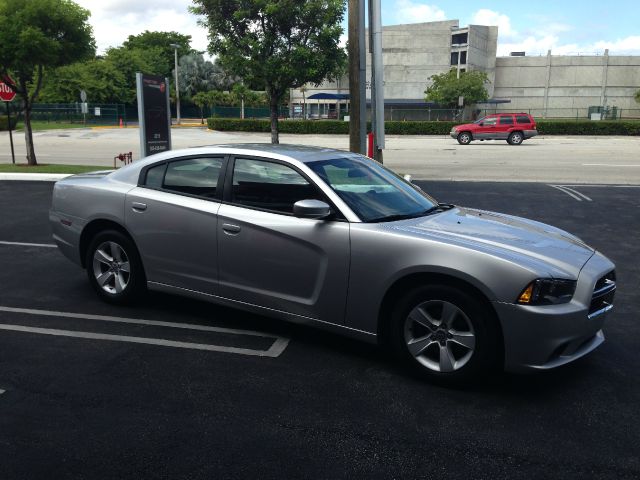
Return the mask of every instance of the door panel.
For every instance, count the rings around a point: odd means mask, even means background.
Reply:
[[[156,282],[216,295],[217,289],[217,214],[221,203],[214,201],[196,198],[168,192],[136,187],[127,194],[125,205],[125,213],[126,225],[133,236],[142,257],[148,281]]]
[[[347,291],[350,255],[349,236],[349,224],[344,222],[304,219],[282,214],[260,211],[232,205],[222,204],[218,214],[220,227],[218,231],[220,296],[339,324],[343,322]]]

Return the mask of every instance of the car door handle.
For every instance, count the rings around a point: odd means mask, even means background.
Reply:
[[[231,235],[235,235],[239,233],[241,231],[241,227],[240,227],[236,225],[224,223],[222,227],[224,232]]]
[[[132,209],[135,211],[140,211],[138,212],[144,211],[147,209],[147,205],[143,203],[137,202],[132,202]]]

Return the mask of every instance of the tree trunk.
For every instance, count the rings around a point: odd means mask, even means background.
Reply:
[[[37,165],[37,163],[33,141],[32,129],[30,116],[31,114],[31,107],[30,103],[26,100],[24,110],[24,119],[25,137],[25,141],[27,157],[27,161],[28,165],[33,166]]]
[[[279,95],[270,94],[270,109],[271,131],[271,144],[279,144],[278,118],[278,103]]]

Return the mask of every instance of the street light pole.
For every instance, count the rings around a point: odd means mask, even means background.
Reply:
[[[175,77],[175,81],[176,103],[177,122],[178,126],[181,122],[180,109],[179,82],[178,84],[178,48],[181,46],[177,44],[171,44],[170,47],[174,48],[175,70],[174,68]]]

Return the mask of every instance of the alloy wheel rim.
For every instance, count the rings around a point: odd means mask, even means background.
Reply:
[[[124,249],[118,243],[111,241],[101,243],[94,252],[93,261],[93,271],[95,279],[102,290],[112,295],[122,293],[128,286],[131,276],[129,259]]]
[[[421,364],[430,370],[442,373],[448,373],[458,370],[468,363],[475,351],[476,343],[476,336],[471,322],[466,314],[454,304],[441,300],[430,300],[419,304],[413,308],[405,320],[404,329],[404,335],[405,343],[411,355]]]
[[[517,134],[516,134],[512,136],[512,141],[515,143],[520,143],[521,141],[521,136]]]
[[[468,143],[469,139],[469,136],[467,134],[463,134],[461,137],[461,141],[464,143]]]

